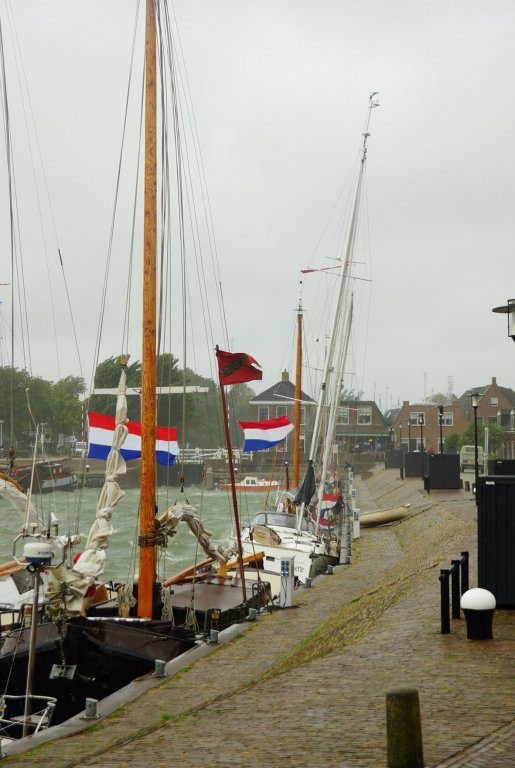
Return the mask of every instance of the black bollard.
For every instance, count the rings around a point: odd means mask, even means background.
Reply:
[[[469,590],[462,595],[461,602],[461,607],[465,615],[467,630],[467,640],[488,640],[493,638],[492,628],[494,611],[496,604],[495,596],[487,590],[480,588],[475,588]]]
[[[424,768],[423,758],[422,734],[418,690],[409,688],[401,688],[386,693],[387,745],[387,768]]]

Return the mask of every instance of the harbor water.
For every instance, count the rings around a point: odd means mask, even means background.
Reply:
[[[112,521],[114,532],[108,548],[104,580],[125,581],[131,579],[138,566],[138,555],[137,550],[139,489],[128,489],[113,513]],[[158,488],[158,510],[163,511],[174,502],[180,501],[192,504],[200,515],[205,526],[212,534],[212,542],[216,545],[228,546],[232,528],[232,504],[230,494],[223,490],[204,491],[198,486],[191,486],[181,493],[179,488],[165,487]],[[100,488],[84,488],[75,492],[62,492],[33,496],[32,502],[45,522],[53,511],[59,521],[59,535],[66,535],[79,531],[85,544],[90,526],[94,519]],[[176,534],[169,542],[159,561],[159,577],[165,578],[203,560],[206,556],[185,524],[181,523]],[[13,539],[20,533],[22,522],[20,514],[4,499],[0,497],[0,563],[12,559]],[[241,493],[238,498],[241,525],[245,525],[255,513],[264,507],[267,493],[245,495]],[[21,542],[18,542],[17,556],[21,554]],[[270,497],[269,502],[273,504],[276,498]]]

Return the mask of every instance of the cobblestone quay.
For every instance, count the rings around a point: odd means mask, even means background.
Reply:
[[[515,766],[514,710],[515,612],[495,611],[493,641],[467,641],[464,620],[453,620],[450,635],[440,635],[439,569],[468,549],[471,554],[470,586],[476,586],[476,507],[471,495],[462,491],[423,493],[420,479],[400,481],[397,472],[377,468],[367,481],[358,485],[360,509],[385,508],[409,501],[413,514],[404,521],[381,528],[363,529],[353,564],[336,568],[334,575],[321,578],[312,588],[298,592],[295,608],[266,615],[235,639],[80,733],[4,759],[2,765],[71,768],[78,766],[161,768],[172,766],[310,766],[378,768],[386,767],[385,693],[402,685],[419,690],[425,764],[428,768],[468,766],[493,768]]]

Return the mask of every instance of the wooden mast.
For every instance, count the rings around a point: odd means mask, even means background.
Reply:
[[[299,299],[299,304],[297,314],[297,342],[296,365],[295,393],[294,414],[293,456],[293,487],[296,489],[299,485],[300,444],[300,425],[301,403],[302,353],[302,299],[300,294]],[[301,291],[302,289],[302,281],[301,283]]]
[[[145,80],[145,154],[144,221],[143,296],[143,328],[141,412],[142,448],[140,486],[140,543],[138,597],[138,617],[153,617],[153,588],[156,576],[156,549],[152,539],[155,526],[156,498],[155,490],[156,474],[155,441],[156,393],[156,277],[157,213],[156,207],[157,189],[157,172],[156,89],[156,30],[154,0],[147,0],[146,7]]]

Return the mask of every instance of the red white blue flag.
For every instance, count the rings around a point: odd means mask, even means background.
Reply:
[[[290,419],[286,416],[282,416],[277,418],[253,422],[239,421],[244,433],[244,440],[243,451],[257,451],[267,449],[285,440],[288,434],[293,430],[294,426]]]
[[[115,417],[92,412],[88,412],[89,431],[88,450],[87,457],[106,460],[111,449],[115,426]],[[171,466],[179,452],[177,437],[177,427],[156,427],[156,459],[159,464],[166,466]],[[125,425],[128,429],[128,434],[120,450],[121,456],[126,460],[137,459],[141,457],[141,423],[128,421]]]
[[[329,530],[333,528],[335,523],[334,517],[334,513],[341,505],[341,495],[338,493],[334,494],[330,493],[324,493],[322,499],[320,507],[320,514],[319,523],[320,527]]]

